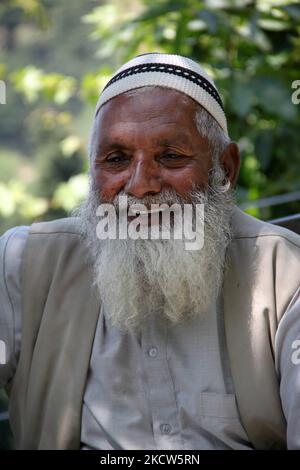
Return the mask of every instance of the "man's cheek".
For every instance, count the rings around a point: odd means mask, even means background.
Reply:
[[[199,183],[199,181],[194,174],[190,173],[190,174],[179,175],[174,177],[173,174],[171,178],[166,178],[164,181],[164,186],[170,187],[178,193],[181,197],[185,198],[189,198],[189,193],[195,188],[193,187],[202,188],[206,186],[202,184],[204,183]]]
[[[102,202],[107,202],[112,201],[116,196],[124,187],[126,184],[127,179],[124,175],[106,174],[108,173],[103,170],[96,172],[94,182],[95,180],[95,188],[99,193]]]

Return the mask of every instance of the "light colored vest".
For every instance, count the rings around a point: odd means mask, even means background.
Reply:
[[[92,285],[92,271],[87,260],[87,250],[78,232],[75,219],[69,218],[51,222],[37,223],[31,226],[22,264],[22,341],[20,359],[10,391],[10,419],[17,449],[78,449],[80,445],[80,436],[82,404],[100,305],[96,290]],[[300,284],[300,237],[284,229],[254,219],[236,208],[233,217],[234,238],[228,250],[229,266],[225,275],[223,292],[225,329],[229,356],[237,401],[242,421],[250,440],[256,449],[286,448],[286,425],[280,402],[279,385],[274,366],[274,340],[278,324]]]

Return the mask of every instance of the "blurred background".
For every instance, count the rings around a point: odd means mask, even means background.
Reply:
[[[99,93],[114,71],[125,61],[137,54],[153,51],[184,54],[199,61],[214,79],[224,100],[230,135],[239,145],[242,156],[242,164],[237,193],[237,202],[246,211],[265,220],[300,213],[300,154],[299,150],[300,98],[300,49],[300,2],[280,0],[111,0],[0,0],[0,128],[0,235],[11,226],[64,217],[85,196],[87,189],[87,146],[94,109]],[[0,397],[0,449],[12,445],[8,425],[4,393]]]

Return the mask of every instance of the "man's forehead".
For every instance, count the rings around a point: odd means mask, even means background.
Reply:
[[[181,93],[174,90],[157,88],[144,90],[140,89],[136,92],[129,92],[112,99],[102,107],[97,117],[97,126],[99,138],[99,145],[103,147],[128,145],[128,136],[135,137],[140,137],[145,140],[151,140],[153,144],[158,146],[181,145],[191,139],[192,131],[196,132],[196,109],[200,106],[190,98],[185,96]]]
[[[98,122],[105,124],[106,120],[118,122],[128,116],[132,118],[136,115],[137,119],[145,113],[150,118],[158,117],[165,113],[172,111],[172,115],[170,115],[170,121],[178,119],[185,113],[191,114],[201,106],[191,98],[176,90],[155,86],[157,87],[143,87],[125,92],[111,99],[102,106],[98,114]]]
[[[134,145],[134,141],[127,138],[132,137],[140,137],[141,140],[146,141],[150,141],[154,146],[159,147],[181,146],[189,147],[192,142],[190,133],[188,129],[189,128],[181,129],[176,133],[175,125],[169,132],[164,130],[155,132],[155,130],[151,133],[146,134],[136,129],[132,129],[132,132],[126,134],[117,128],[107,133],[99,133],[99,138],[97,147],[102,150],[107,150],[111,148],[129,148]]]

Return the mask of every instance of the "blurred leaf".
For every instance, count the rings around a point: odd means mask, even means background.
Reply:
[[[182,10],[186,5],[186,2],[182,1],[173,1],[161,2],[159,5],[159,2],[155,3],[152,4],[146,11],[135,18],[134,21],[140,22],[143,21],[152,21],[165,14],[169,14],[170,12]]]
[[[34,219],[42,215],[47,211],[48,207],[48,203],[46,199],[34,197],[29,194],[25,197],[24,197],[20,204],[19,210],[21,215],[27,219]]]
[[[103,67],[97,74],[93,74],[89,73],[84,76],[81,85],[81,96],[86,100],[92,104],[95,105],[99,97],[100,93],[104,87],[111,77],[113,71],[108,67]]]
[[[244,81],[238,81],[236,80],[232,82],[230,94],[231,98],[231,104],[232,108],[236,113],[237,115],[242,117],[246,116],[249,112],[252,106],[254,99],[252,90],[250,84]]]
[[[74,78],[70,77],[66,77],[59,74],[44,74],[42,81],[42,86],[43,94],[47,99],[51,100],[60,105],[65,103],[74,95],[76,88],[76,82]]]
[[[60,207],[64,208],[67,212],[71,211],[77,204],[81,202],[86,195],[88,190],[88,176],[86,174],[82,174],[71,177],[68,182],[59,184],[55,192],[53,199],[53,207]]]
[[[300,21],[300,6],[296,4],[289,4],[291,5],[287,5],[280,7],[289,14],[289,16],[297,21]]]
[[[4,217],[9,217],[14,213],[15,209],[15,203],[13,195],[9,189],[5,184],[1,183],[0,184],[0,214]]]
[[[73,135],[66,137],[61,143],[61,146],[62,152],[65,157],[69,157],[73,155],[80,148],[81,144],[80,140],[77,136]]]
[[[254,86],[259,105],[263,107],[267,112],[273,113],[285,119],[290,120],[294,119],[297,113],[296,107],[292,104],[291,97],[290,89],[277,79],[273,77],[272,78],[266,77],[255,77],[253,80],[253,86]]]
[[[216,34],[218,25],[218,19],[216,14],[212,11],[206,10],[207,9],[203,9],[198,13],[198,17],[202,19],[206,25],[208,29],[208,31],[212,34]]]
[[[5,78],[6,74],[7,67],[4,63],[0,63],[0,79],[4,80],[3,79]]]
[[[16,89],[24,95],[28,102],[33,102],[37,100],[39,94],[43,87],[42,79],[43,75],[42,76],[42,71],[33,66],[29,66],[25,68],[17,71],[11,74],[11,77]]]
[[[69,77],[58,74],[46,74],[41,70],[33,66],[29,66],[11,74],[11,78],[17,90],[23,94],[27,100],[27,101],[31,103],[35,101],[42,95],[49,101],[53,101],[57,104],[61,105],[68,101],[74,94],[76,89],[76,81],[73,77]]]
[[[272,31],[282,31],[288,29],[289,29],[289,24],[288,24],[285,22],[272,19],[259,19],[258,22],[258,24],[261,28]]]
[[[88,178],[86,174],[79,174],[81,175],[72,176],[67,183],[63,183],[59,184],[54,194],[53,201],[53,207],[61,207],[68,212],[72,210],[78,204],[83,200],[87,193],[88,189]]]
[[[255,152],[259,160],[262,169],[265,170],[267,169],[270,163],[272,157],[273,145],[273,132],[271,131],[266,131],[258,134],[256,139],[255,142]]]

